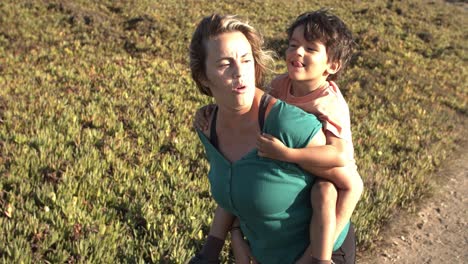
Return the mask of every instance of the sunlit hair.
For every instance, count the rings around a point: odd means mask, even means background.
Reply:
[[[224,33],[235,32],[237,31],[243,33],[251,45],[255,68],[255,82],[257,87],[262,88],[266,73],[269,69],[266,65],[273,60],[269,52],[263,50],[263,43],[264,43],[262,35],[246,22],[242,21],[235,16],[231,15],[222,16],[218,14],[213,14],[202,19],[198,25],[192,37],[190,45],[190,66],[192,77],[200,91],[204,94],[212,96],[212,93],[210,89],[202,84],[201,80],[206,79],[206,59],[207,57],[206,42],[210,39]]]
[[[354,45],[352,34],[344,22],[338,17],[330,13],[328,9],[321,9],[316,11],[303,13],[297,17],[287,30],[288,38],[291,39],[293,33],[296,28],[300,26],[304,26],[304,38],[308,41],[319,41],[325,46],[329,62],[341,62],[341,67],[338,72],[328,77],[328,80],[336,80],[338,76],[345,68],[351,59]]]

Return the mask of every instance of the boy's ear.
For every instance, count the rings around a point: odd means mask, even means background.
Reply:
[[[341,66],[341,61],[334,61],[336,62],[331,62],[328,64],[327,73],[330,75],[337,73],[340,70]]]

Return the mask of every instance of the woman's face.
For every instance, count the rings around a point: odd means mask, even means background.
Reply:
[[[209,87],[217,103],[220,107],[229,108],[233,110],[241,110],[246,107],[250,109],[255,92],[255,65],[251,47],[249,42],[243,33],[236,31],[221,34],[207,41],[206,46],[207,53],[206,64],[206,80],[201,81],[205,86]]]

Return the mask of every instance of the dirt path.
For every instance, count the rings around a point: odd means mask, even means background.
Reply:
[[[452,159],[445,163],[435,175],[441,178],[439,182],[444,183],[436,194],[423,204],[415,215],[396,217],[381,235],[386,239],[381,242],[374,252],[363,252],[356,262],[360,264],[381,263],[429,263],[433,264],[444,263],[468,263],[468,145],[466,141],[460,149],[451,155]]]

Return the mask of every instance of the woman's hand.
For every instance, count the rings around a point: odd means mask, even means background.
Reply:
[[[208,130],[209,122],[208,118],[209,119],[216,106],[214,104],[210,104],[198,109],[195,115],[194,123],[193,124],[194,128],[198,129],[204,132]]]
[[[283,144],[280,140],[271,135],[267,134],[260,134],[257,138],[256,146],[258,150],[258,154],[259,156],[273,159],[282,161],[289,162],[289,158],[288,154],[290,149]]]
[[[240,229],[236,229],[236,230],[231,231],[231,244],[235,259],[235,263],[238,264],[258,264],[258,263],[251,253],[250,248],[246,241],[244,240],[243,235]]]

